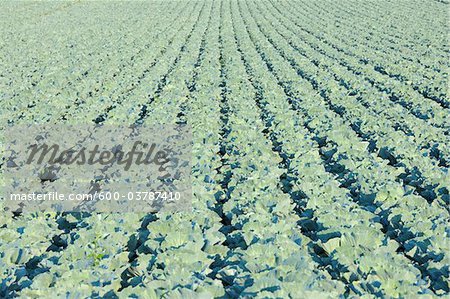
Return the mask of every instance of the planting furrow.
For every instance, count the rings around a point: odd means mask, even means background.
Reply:
[[[316,137],[323,145],[323,156],[333,164],[329,169],[337,174],[342,171],[341,175],[346,178],[345,186],[351,190],[353,195],[366,204],[372,204],[370,197],[375,195],[376,191],[380,191],[384,193],[391,193],[410,194],[412,189],[403,191],[403,185],[399,183],[403,170],[392,167],[367,151],[369,144],[364,142],[359,146],[352,146],[362,142],[355,133],[347,132],[352,129],[341,122],[336,122],[336,115],[330,116],[325,113],[326,107],[322,105],[322,109],[311,110],[318,116],[310,116],[302,114],[302,118],[307,119],[315,128],[328,129],[329,133],[319,133]],[[434,203],[429,205],[419,197],[411,194],[409,199],[403,199],[393,202],[385,202],[384,210],[392,209],[395,202],[396,213],[404,213],[403,217],[410,221],[404,221],[405,232],[400,239],[404,239],[410,232],[408,227],[412,227],[415,235],[420,235],[425,227],[430,230],[434,227],[442,228],[440,233],[429,231],[424,240],[418,238],[414,243],[431,243],[430,234],[438,240],[431,242],[436,245],[435,249],[426,253],[423,247],[420,253],[416,253],[417,259],[422,264],[428,260],[442,261],[446,246],[447,239],[445,233],[446,213]],[[312,97],[307,95],[298,94],[296,89],[282,82],[288,82],[293,79],[286,77],[290,79],[278,79],[287,91],[289,97],[299,99]],[[402,224],[391,225],[391,231],[401,228]],[[301,103],[295,103],[296,107],[302,108],[305,102],[303,99]],[[347,163],[340,164],[340,159],[344,160],[349,159]],[[423,212],[415,218],[414,214],[418,211]],[[409,216],[405,214],[409,210],[414,213]],[[277,74],[282,74],[280,66],[277,70]],[[311,104],[318,107],[319,103],[316,101]],[[445,265],[442,263],[441,267],[445,274]],[[406,247],[411,248],[412,240]],[[320,118],[321,122],[313,121]],[[290,74],[295,78],[295,72]],[[401,215],[395,214],[389,218]],[[420,219],[426,219],[425,223]],[[387,186],[389,190],[384,190]],[[307,126],[309,130],[313,129]],[[363,194],[368,192],[372,194]]]
[[[300,78],[315,89],[319,91],[321,95],[328,103],[329,107],[352,124],[352,129],[365,141],[369,141],[373,152],[375,150],[379,151],[379,155],[387,160],[393,165],[406,168],[406,174],[405,179],[409,185],[418,186],[420,190],[424,190],[421,195],[424,196],[431,201],[437,199],[445,209],[448,201],[448,189],[445,178],[449,175],[445,168],[439,167],[428,156],[417,156],[417,147],[409,139],[405,139],[400,132],[397,132],[388,125],[384,123],[375,115],[368,114],[366,109],[353,109],[358,103],[354,101],[353,97],[348,96],[346,92],[339,92],[343,87],[339,88],[339,85],[335,82],[328,80],[328,76],[321,75],[322,70],[312,63],[311,68],[307,67],[310,62],[304,59],[300,60],[289,46],[285,46],[286,42],[281,39],[271,40],[277,36],[268,36],[268,32],[256,23],[256,32],[260,32],[265,38],[260,40],[266,44],[267,49],[273,48],[276,53],[274,57],[281,56],[279,59],[287,61],[297,73]],[[401,144],[401,151],[397,150]],[[295,85],[295,81],[289,83]]]
[[[424,50],[420,52],[415,51],[417,47],[422,46],[421,42],[415,41],[410,48],[403,48],[397,43],[391,46],[383,45],[383,41],[387,41],[387,34],[391,31],[385,31],[378,39],[373,33],[373,26],[366,24],[361,24],[355,21],[356,14],[353,14],[348,28],[342,23],[340,18],[332,14],[343,13],[339,11],[340,5],[332,7],[331,15],[318,16],[323,25],[329,23],[330,17],[337,21],[339,28],[343,27],[340,36],[332,36],[346,49],[353,49],[348,54],[359,59],[360,62],[371,65],[375,71],[399,81],[419,92],[423,97],[428,98],[438,103],[445,108],[449,107],[448,98],[446,94],[446,81],[445,79],[448,68],[447,62],[449,56],[444,56],[442,61],[438,60],[435,53],[431,54],[430,60],[425,66],[421,60],[425,60],[424,56],[437,45],[430,45]],[[329,7],[325,8],[316,2],[309,12],[310,7],[306,3],[302,3],[302,17],[307,17],[319,10],[325,13]],[[284,6],[282,3],[277,7],[285,11],[293,8]],[[357,25],[359,34],[346,33],[356,29]],[[405,52],[413,51],[409,58],[405,58]],[[315,18],[313,23],[317,24],[317,18]],[[359,58],[362,54],[365,58]],[[435,25],[429,28],[436,28]],[[369,25],[370,31],[367,31]],[[423,44],[427,43],[426,39]],[[403,36],[407,36],[406,32]],[[327,35],[332,33],[327,32]]]
[[[433,29],[433,33],[423,34],[418,35],[413,33],[403,32],[401,38],[404,39],[410,35],[415,36],[415,41],[408,43],[406,47],[400,48],[399,41],[392,46],[380,46],[387,38],[387,33],[392,31],[385,31],[381,38],[376,39],[373,33],[374,26],[362,24],[359,29],[362,33],[367,31],[367,26],[370,26],[370,30],[365,37],[361,35],[356,36],[352,35],[345,39],[336,37],[344,43],[354,48],[353,53],[360,53],[364,49],[359,43],[367,44],[366,41],[370,39],[367,49],[364,53],[365,59],[360,61],[366,63],[371,62],[375,70],[410,85],[423,96],[441,104],[442,107],[448,108],[449,103],[446,93],[446,81],[445,77],[448,77],[448,51],[442,50],[440,54],[433,51],[440,45],[445,45],[445,38],[446,34],[434,32],[440,28],[445,28],[445,23],[429,25]],[[434,36],[440,36],[441,41],[429,41]],[[352,26],[359,23],[354,21],[356,14],[352,14]],[[438,9],[431,9],[426,8],[425,12],[430,11],[436,13]],[[433,18],[435,21],[441,19],[443,15]],[[414,10],[418,10],[416,7],[419,3],[415,3]],[[323,9],[323,7],[316,7],[315,9]],[[408,14],[410,18],[415,18],[410,14]],[[336,5],[333,9],[339,10]],[[423,40],[417,40],[423,37],[426,38]],[[343,31],[343,35],[346,31],[344,27]],[[354,41],[349,44],[349,40]]]
[[[387,1],[381,4],[374,2],[364,2],[357,8],[353,6],[347,9],[351,18],[363,21],[365,20],[372,22],[381,19],[385,21],[380,24],[382,26],[371,26],[371,31],[376,32],[387,37],[386,39],[394,45],[405,45],[405,50],[401,53],[408,54],[408,49],[411,51],[419,49],[428,59],[431,64],[437,59],[448,65],[449,64],[445,57],[447,50],[445,44],[445,30],[446,14],[441,5],[434,5],[429,1],[415,1],[401,2]],[[411,24],[412,20],[423,28],[420,32],[415,31]],[[386,10],[392,11],[390,18],[385,18]],[[345,1],[343,7],[347,4],[352,6],[352,1]],[[434,13],[434,18],[427,17],[430,12]],[[417,37],[420,37],[420,42],[417,44]],[[370,12],[375,12],[375,15],[370,15]],[[429,44],[435,46],[430,49]],[[433,30],[434,36],[429,30]],[[356,11],[359,7],[360,11]]]
[[[319,154],[318,148],[314,140],[308,138],[309,133],[301,126],[296,125],[296,121],[290,116],[296,113],[290,109],[280,111],[284,102],[276,91],[270,88],[272,99],[277,102],[270,112],[275,114],[272,119],[273,125],[277,124],[277,128],[273,130],[277,135],[282,150],[289,158],[289,165],[296,173],[297,177],[292,187],[294,191],[301,192],[306,196],[306,207],[303,208],[304,224],[308,223],[312,231],[317,230],[316,237],[327,253],[344,265],[342,275],[359,290],[375,294],[385,294],[392,297],[397,297],[400,293],[407,294],[415,294],[427,292],[426,288],[416,286],[421,283],[420,272],[409,264],[409,260],[395,253],[395,245],[391,242],[386,242],[386,237],[381,230],[381,226],[370,212],[359,208],[357,204],[352,201],[348,192],[340,188],[333,175],[327,173]],[[386,277],[390,270],[379,264],[381,258],[387,258],[397,267],[406,271],[397,277]],[[245,10],[240,7],[241,18],[248,35],[249,30],[245,22],[250,19],[250,15],[242,15]],[[364,227],[364,233],[359,234],[358,229]],[[392,284],[396,284],[396,289],[392,290]],[[402,278],[409,277],[408,282]],[[367,240],[363,235],[370,236]],[[267,109],[270,109],[270,105],[266,105]],[[316,226],[313,219],[317,219]],[[377,272],[376,277],[371,275]],[[329,244],[335,244],[329,248]],[[359,264],[365,264],[364,268]],[[312,221],[307,222],[308,218]]]
[[[439,161],[440,165],[445,167],[450,162],[450,148],[445,145],[450,140],[443,130],[429,126],[425,121],[416,119],[407,113],[402,106],[396,106],[390,103],[387,99],[389,95],[383,92],[379,92],[370,86],[364,85],[358,88],[359,82],[356,76],[354,79],[340,70],[339,65],[332,61],[328,62],[327,57],[322,57],[312,48],[308,50],[308,44],[300,42],[293,42],[297,35],[285,31],[280,33],[280,29],[274,29],[278,34],[285,39],[289,46],[308,60],[301,59],[302,64],[309,63],[314,68],[324,71],[327,76],[333,77],[338,84],[347,90],[349,95],[356,96],[356,101],[361,102],[360,106],[362,110],[371,109],[378,115],[383,115],[385,119],[393,122],[392,127],[397,130],[404,132],[406,136],[412,136],[416,137],[410,141],[417,143],[417,147],[421,149],[428,149],[429,153],[426,155]],[[281,23],[278,28],[284,27],[289,28]],[[418,120],[421,126],[417,126]],[[379,98],[385,100],[379,101]]]
[[[305,136],[304,138],[308,140],[313,144],[317,142],[317,139],[313,137],[305,137],[312,134],[304,128],[301,128],[301,126],[304,121],[304,116],[297,115],[293,112],[293,108],[288,106],[284,106],[286,110],[281,109],[284,105],[266,102],[265,106],[270,108],[270,105],[274,105],[272,112],[276,115],[271,117],[271,122],[274,123],[283,124],[283,122],[287,123],[299,130],[293,133],[294,129],[292,128],[287,129],[284,131],[288,132],[294,136]],[[285,138],[281,138],[280,147],[283,148],[287,148],[292,150],[297,149],[297,152],[295,151],[284,153],[289,157],[296,157],[298,154],[298,150],[299,146],[293,146],[296,144],[293,141],[298,141],[299,138],[294,138],[289,135],[282,135]],[[283,90],[277,84],[273,83],[266,89],[272,91],[265,97],[270,97],[274,102],[278,101],[279,103],[279,98],[282,97]],[[366,218],[370,219],[370,214],[368,210],[360,210],[360,213],[368,215],[362,218]],[[383,239],[383,234],[381,231],[381,225],[379,225],[380,231],[373,233]],[[261,63],[265,63],[264,60],[260,61],[253,61],[256,69]],[[292,158],[288,165],[295,165],[299,162]],[[399,261],[403,261],[402,264],[408,265],[408,260],[404,258],[402,259],[398,258]],[[301,173],[299,170],[298,176],[304,179],[305,175],[303,171]],[[256,78],[261,78],[264,74],[254,74]],[[392,257],[396,260],[396,255],[395,250],[393,250]],[[298,161],[311,161],[311,159],[303,158]],[[287,122],[284,120],[288,115],[292,117],[287,118],[291,121]],[[282,130],[275,130],[276,133],[281,134]],[[243,19],[247,20],[250,18],[243,15]],[[324,170],[328,172],[326,164],[325,167],[322,166]],[[391,250],[396,248],[394,244],[389,244],[392,245]],[[301,184],[303,183],[299,180],[295,184]],[[377,220],[374,216],[374,218],[370,220],[377,222]],[[249,54],[249,57],[255,57],[255,55]],[[265,82],[274,82],[271,80],[265,80]],[[330,179],[332,180],[335,176],[331,176]],[[387,277],[384,277],[385,280],[387,284]],[[320,144],[317,146],[317,148],[321,148]],[[292,141],[294,145],[289,145]],[[343,216],[347,215],[344,212],[342,215]],[[317,162],[321,161],[322,162],[320,158]],[[270,72],[270,66],[268,66],[269,70]],[[335,191],[338,192],[339,188]],[[249,46],[247,49],[251,49]],[[302,190],[304,194],[306,192]],[[323,211],[320,208],[319,211]],[[317,227],[317,224],[313,225]],[[403,276],[399,276],[399,278]],[[261,53],[257,54],[260,55]],[[323,247],[327,248],[326,246]]]
[[[220,218],[213,212],[209,210],[207,205],[201,199],[214,200],[214,189],[202,188],[208,173],[196,173],[203,170],[198,168],[199,148],[195,147],[194,154],[193,181],[194,200],[193,205],[193,211],[173,214],[167,214],[157,213],[149,223],[143,223],[139,237],[132,241],[130,266],[124,274],[125,278],[122,282],[124,287],[119,294],[128,295],[147,295],[176,297],[183,296],[220,296],[224,294],[220,281],[210,278],[210,267],[217,255],[221,253],[222,235],[219,231]],[[204,48],[210,45],[205,41],[212,33],[208,31],[217,5],[212,3],[209,20],[203,35],[195,34],[193,38],[198,45],[192,53],[190,49],[182,58],[181,64],[186,68],[177,68],[169,79],[182,83],[169,89],[161,98],[170,100],[154,101],[154,108],[148,114],[149,118],[144,118],[142,123],[177,123],[181,108],[186,121],[190,124],[191,117],[200,115],[191,115],[192,111],[198,110],[197,104],[187,100],[178,102],[178,98],[191,98],[189,86],[193,86],[197,89],[197,81],[202,80],[202,74],[197,74],[195,69],[202,65]],[[200,136],[196,126],[193,132],[195,141],[199,141]],[[201,21],[200,27],[206,26],[206,21]],[[210,157],[215,152],[208,152]],[[203,199],[202,195],[210,197]],[[191,259],[192,254],[197,258]],[[170,99],[177,100],[172,103]]]
[[[55,247],[62,247],[63,251],[61,251],[61,248],[57,249],[55,254],[49,254],[48,256],[44,256],[39,263],[40,268],[44,268],[42,265],[50,261],[55,262],[55,256],[57,256],[57,259],[61,259],[61,257],[70,259],[70,258],[74,259],[74,257],[69,257],[68,255],[81,246],[85,246],[84,242],[74,242],[81,233],[82,236],[85,232],[85,230],[75,230],[69,229],[69,231],[63,233],[65,234],[55,236],[53,240],[60,244]],[[49,263],[52,264],[49,271],[47,268],[45,272],[48,272],[54,276],[58,274],[61,269],[67,265]],[[114,269],[114,276],[110,277],[114,282],[116,277],[118,276],[126,270],[126,266],[124,269],[122,264],[120,268]],[[32,287],[25,292],[30,292],[30,294],[33,294],[42,292],[38,284],[30,286]],[[109,285],[113,288],[108,290],[112,291],[116,291],[122,285],[118,282],[113,283],[109,281],[105,283]],[[125,244],[122,246],[117,246],[118,253],[124,250],[126,243],[122,241],[116,244]],[[104,231],[110,235],[115,236],[114,231]],[[69,247],[66,241],[63,240],[68,238],[65,236],[70,236]],[[71,227],[75,227],[81,223],[71,223]],[[164,109],[160,108],[160,114],[164,116]],[[105,259],[111,258],[111,254],[105,255]],[[104,286],[103,285],[103,293],[109,289]],[[86,256],[80,256],[80,260],[86,259]],[[128,240],[129,238],[127,235],[125,239],[121,237],[121,240]],[[105,172],[102,177],[106,178],[107,174]],[[190,47],[186,43],[183,47]],[[91,217],[86,220],[90,222]],[[61,284],[65,283],[63,279]],[[124,233],[117,232],[122,235]],[[44,275],[47,277],[49,274]],[[37,280],[40,281],[41,277]],[[103,260],[103,257],[99,258]],[[103,261],[106,263],[109,261]]]
[[[195,20],[190,28],[185,24],[173,39],[173,42],[164,54],[164,56],[154,61],[150,68],[152,71],[138,81],[138,85],[134,86],[110,106],[105,109],[103,114],[99,115],[95,121],[99,123],[115,123],[124,121],[128,124],[128,118],[135,119],[136,124],[142,123],[148,115],[152,102],[158,99],[164,87],[173,87],[174,85],[168,78],[180,63],[180,60],[186,51],[187,44],[196,29],[198,31],[198,24],[201,20],[201,16],[205,8],[205,2],[202,7],[195,17],[190,14],[190,18]],[[114,114],[110,114],[113,110]]]
[[[149,49],[143,52],[151,55],[150,57],[146,56],[141,57],[129,70],[130,74],[136,71],[135,66],[139,67],[139,76],[135,76],[126,74],[132,80],[123,80],[124,84],[115,89],[107,95],[106,101],[102,101],[99,108],[99,102],[93,110],[93,106],[89,105],[91,111],[89,111],[95,123],[114,123],[116,118],[124,120],[126,115],[132,113],[131,104],[139,104],[136,98],[155,86],[159,93],[164,83],[164,79],[173,67],[171,64],[176,63],[183,52],[188,38],[183,38],[184,35],[190,35],[198,22],[200,15],[198,8],[198,1],[190,7],[193,10],[184,10],[182,18],[178,21],[179,25],[162,33],[161,40],[168,39],[167,43],[163,48]],[[194,18],[193,13],[198,10],[197,16]],[[191,25],[187,26],[186,22]],[[97,113],[100,109],[100,114]]]
[[[264,126],[259,118],[258,108],[253,100],[254,91],[238,55],[236,45],[231,39],[223,39],[223,58],[225,62],[226,90],[227,123],[229,127],[226,137],[229,143],[225,148],[226,164],[221,166],[220,170],[227,178],[228,195],[221,208],[226,220],[224,229],[226,229],[228,253],[217,275],[224,282],[228,296],[235,297],[269,296],[281,297],[292,296],[297,293],[306,296],[315,294],[327,297],[336,297],[344,292],[344,285],[332,280],[328,273],[314,270],[315,263],[310,256],[306,244],[297,227],[295,213],[291,211],[292,205],[291,199],[278,189],[279,177],[282,173],[277,164],[282,161],[271,149],[271,143],[265,140],[263,133]],[[223,25],[223,35],[230,37],[234,35],[229,5],[224,5]],[[245,137],[239,132],[246,132]]]
[[[25,277],[23,280],[34,277],[34,273],[41,271],[38,273],[47,272],[50,266],[46,266],[49,262],[54,260],[55,256],[59,256],[62,255],[61,250],[65,250],[67,249],[71,250],[80,246],[84,246],[84,244],[75,243],[75,247],[73,244],[79,234],[83,234],[85,230],[79,230],[79,226],[84,228],[83,224],[85,216],[70,213],[66,214],[65,213],[57,217],[56,221],[63,230],[62,234],[57,232],[59,231],[55,229],[55,234],[51,236],[45,235],[41,237],[50,242],[48,249],[55,252],[42,252],[38,255],[34,256],[24,255],[23,260],[20,261],[21,264],[30,264],[30,261],[33,261],[33,268],[28,267],[27,271],[21,276],[19,278]],[[28,287],[29,283],[21,285],[23,287]],[[69,248],[66,247],[70,244]]]
[[[277,92],[280,87],[274,83],[265,84],[256,78],[263,78],[267,79],[267,74],[261,70],[264,61],[259,61],[255,58],[251,63],[249,57],[245,57],[251,53],[255,57],[259,55],[249,43],[241,43],[241,37],[236,34],[244,34],[236,29],[235,11],[232,13],[235,42],[243,64],[250,81],[255,91],[255,101],[260,113],[260,117],[265,127],[263,131],[266,138],[271,142],[273,151],[276,152],[281,159],[280,166],[286,170],[280,177],[280,186],[283,193],[289,195],[295,205],[294,209],[301,220],[298,223],[303,234],[312,240],[308,245],[312,252],[312,258],[320,265],[320,269],[327,271],[333,279],[340,280],[345,283],[346,293],[350,291],[361,295],[361,291],[356,288],[352,285],[341,275],[340,270],[344,268],[338,261],[323,254],[325,251],[317,242],[318,238],[314,231],[309,230],[313,226],[318,226],[317,222],[308,218],[305,222],[305,216],[302,216],[304,206],[307,199],[306,195],[300,190],[296,190],[291,186],[295,183],[296,171],[290,167],[290,157],[293,156],[283,152],[282,146],[283,142],[277,139],[277,132],[274,131],[276,128],[274,116],[267,108],[268,104],[267,100],[271,98],[272,93]],[[251,64],[257,61],[262,64],[258,66]],[[266,89],[272,90],[268,96]],[[246,49],[245,53],[242,48]]]
[[[83,212],[45,212],[13,211],[0,193],[0,291],[0,298],[415,298],[436,298],[450,295],[450,193],[450,104],[447,87],[450,62],[445,4],[430,0],[382,0],[372,1],[346,0],[229,0],[171,1],[157,0],[130,2],[81,1],[18,3],[10,0],[0,2],[0,129],[29,124],[67,125],[60,146],[76,149],[108,145],[94,136],[105,128],[122,129],[112,137],[120,143],[111,149],[115,151],[134,146],[126,167],[117,159],[107,162],[91,158],[78,163],[58,161],[38,175],[31,172],[25,183],[13,183],[17,194],[52,192],[71,194],[111,195],[127,201],[121,212],[98,212],[106,208],[118,210],[115,201],[93,204],[88,198],[78,203]],[[181,169],[179,175],[164,177],[151,165],[143,166],[136,139],[143,141],[142,151],[148,144],[157,164],[160,155],[151,150],[155,135],[183,146],[187,140],[193,151],[168,163]],[[0,185],[11,184],[5,167],[17,167],[7,157],[12,154],[6,135],[0,139]],[[154,192],[168,189],[188,198],[155,200]],[[33,128],[17,131],[15,140],[26,140],[34,132]],[[147,212],[150,205],[159,211]]]
[[[146,39],[140,39],[130,33],[137,30],[139,15],[134,19],[128,20],[132,26],[120,28],[114,25],[106,26],[105,33],[99,36],[97,32],[93,32],[88,29],[93,25],[87,22],[77,25],[86,32],[82,35],[75,35],[74,40],[67,45],[67,41],[53,41],[55,33],[49,36],[45,42],[37,41],[42,44],[38,47],[30,47],[34,49],[44,49],[36,53],[29,53],[25,62],[20,62],[21,70],[24,74],[25,84],[18,85],[11,81],[4,91],[7,99],[12,96],[13,103],[11,107],[18,111],[9,114],[8,121],[16,121],[20,119],[27,121],[45,121],[52,117],[65,119],[69,111],[76,114],[88,97],[92,97],[98,100],[98,95],[102,89],[112,84],[103,78],[115,78],[124,67],[124,60],[123,56],[130,44],[134,44],[138,50]],[[94,52],[93,49],[116,46],[117,52],[113,53],[106,51]],[[51,55],[39,53],[48,48],[48,44],[53,44],[55,53]],[[59,30],[63,31],[67,29],[76,15],[68,18]],[[112,38],[113,33],[117,33],[118,29],[122,31],[123,38]],[[20,110],[23,96],[33,100],[22,103],[27,106]],[[55,114],[50,116],[45,114],[39,117],[42,110]],[[10,67],[13,62],[9,62],[6,69],[10,71],[15,69]],[[96,8],[95,3],[91,5],[95,7],[85,7],[93,12]],[[143,34],[139,28],[139,35]],[[77,14],[83,13],[82,9]],[[139,7],[131,6],[135,9]]]
[[[374,42],[382,46],[381,48],[398,49],[399,53],[393,53],[393,57],[397,57],[414,62],[414,61],[427,68],[434,71],[439,72],[435,67],[438,65],[449,65],[446,59],[445,30],[445,12],[436,6],[433,7],[429,1],[410,1],[403,7],[395,7],[395,3],[386,1],[382,3],[363,3],[357,8],[350,8],[345,9],[345,5],[353,5],[352,1],[346,1],[339,8],[331,3],[325,8],[325,12],[336,17],[335,13],[341,14],[350,28],[356,27],[361,28],[362,32],[370,35],[370,39],[374,39]],[[316,3],[313,8],[324,9],[323,3]],[[424,21],[419,27],[420,29],[410,26],[413,19],[416,25]],[[421,59],[417,61],[417,54],[421,55]],[[427,17],[433,12],[434,18]],[[385,15],[388,10],[391,14],[389,16]],[[366,14],[371,12],[375,13],[371,16]],[[377,27],[373,25],[378,21]],[[329,9],[336,9],[334,12]]]
[[[310,43],[312,47],[322,54],[334,59],[342,66],[355,74],[362,77],[380,91],[385,91],[393,95],[390,100],[399,104],[408,109],[419,119],[426,119],[435,126],[450,129],[450,124],[442,111],[446,110],[441,104],[437,103],[430,99],[425,98],[416,91],[410,86],[406,85],[379,72],[374,67],[363,62],[365,58],[363,54],[355,58],[345,49],[336,41],[330,36],[325,37],[319,36],[317,32],[313,30],[314,26],[311,21],[308,25],[296,23],[300,30],[296,30],[296,34]],[[299,16],[285,18],[297,21]],[[277,7],[273,7],[276,9],[282,14]]]
[[[96,86],[94,92],[90,91],[83,97],[79,98],[66,108],[57,118],[63,120],[72,118],[81,111],[86,111],[90,107],[101,102],[102,107],[109,105],[106,111],[122,96],[127,94],[139,84],[153,68],[157,60],[162,58],[167,49],[172,43],[175,36],[179,29],[172,23],[183,24],[177,20],[186,20],[190,6],[186,3],[180,10],[171,10],[171,7],[162,7],[161,17],[167,17],[169,21],[163,28],[159,27],[161,22],[158,18],[154,18],[157,22],[148,24],[146,30],[143,34],[138,34],[138,41],[145,41],[145,44],[140,44],[132,46],[133,52],[129,54],[129,59],[125,59],[122,53],[114,68],[110,68],[110,73],[107,73],[102,77],[109,78],[109,81],[103,81],[100,86]],[[91,112],[92,116],[85,116],[86,120],[99,113],[98,109]],[[153,32],[151,36],[146,37],[147,32]],[[167,16],[163,14],[168,12],[172,12]]]
[[[402,171],[389,166],[379,158],[367,152],[368,143],[361,142],[356,134],[351,132],[351,128],[340,121],[336,121],[339,117],[331,115],[323,104],[317,109],[320,99],[314,91],[306,94],[304,86],[294,87],[284,83],[293,80],[289,78],[280,78],[283,68],[277,67],[265,60],[266,64],[274,70],[276,79],[283,88],[285,93],[291,100],[293,108],[298,110],[300,119],[295,123],[304,123],[315,141],[319,143],[322,158],[328,164],[325,168],[328,172],[339,175],[338,179],[342,182],[341,187],[348,188],[355,202],[367,210],[375,213],[389,236],[399,242],[402,251],[408,251],[407,256],[416,261],[420,269],[429,277],[437,290],[449,291],[444,278],[448,275],[448,267],[445,263],[446,259],[445,254],[448,241],[445,231],[445,227],[448,217],[435,203],[430,205],[421,198],[405,190],[397,177]],[[260,56],[265,54],[259,51]],[[261,77],[260,73],[255,77]],[[421,244],[433,244],[426,246]]]
[[[153,121],[153,117],[157,117],[159,122],[174,122],[174,116],[179,114],[172,106],[185,106],[183,114],[188,124],[192,126],[194,141],[193,164],[193,190],[194,194],[193,211],[189,213],[170,215],[159,215],[142,230],[146,233],[137,240],[136,257],[131,261],[132,265],[126,273],[129,286],[121,291],[121,294],[141,294],[153,286],[153,292],[159,296],[174,296],[191,295],[220,296],[224,294],[221,282],[213,277],[214,263],[218,256],[223,255],[224,249],[221,244],[224,240],[223,235],[219,232],[221,219],[213,210],[215,198],[222,188],[216,183],[220,176],[216,169],[221,165],[214,149],[218,147],[221,121],[216,122],[216,134],[209,133],[205,135],[204,127],[208,122],[207,113],[211,109],[219,111],[215,101],[211,101],[206,93],[214,81],[205,73],[197,73],[199,64],[203,68],[217,71],[217,41],[210,44],[210,38],[217,33],[218,18],[214,17],[213,25],[209,23],[208,30],[202,38],[198,55],[189,55],[193,58],[197,57],[196,61],[189,62],[189,67],[194,67],[191,78],[178,77],[176,82],[182,82],[186,84],[178,85],[191,100],[180,104],[178,101],[174,103],[161,102],[164,109],[151,111],[149,121]],[[220,97],[220,85],[213,88],[215,96]],[[214,10],[209,17],[217,16],[218,5],[214,3]],[[207,55],[205,66],[203,63],[203,55]],[[175,92],[178,97],[183,97],[183,93]],[[178,69],[185,75],[191,73]],[[196,256],[195,260],[189,259],[192,255]],[[195,271],[196,275],[192,276],[190,271]],[[164,113],[166,108],[170,109],[168,113]],[[200,287],[200,279],[204,280]],[[172,98],[166,95],[165,99]]]
[[[398,50],[392,53],[393,57],[412,62],[416,62],[420,65],[433,71],[438,72],[435,65],[449,65],[446,57],[444,28],[445,25],[444,12],[436,7],[427,7],[427,9],[418,9],[424,2],[419,2],[409,1],[407,6],[399,7],[395,7],[394,3],[385,1],[374,5],[368,2],[360,3],[356,8],[353,1],[345,1],[339,4],[328,1],[309,3],[305,8],[306,10],[310,5],[315,9],[319,11],[324,18],[331,18],[335,20],[340,27],[344,26],[343,31],[357,29],[361,37],[365,37],[373,41],[370,45],[382,51],[385,49]],[[417,24],[422,20],[426,22],[423,26],[421,34],[410,30],[410,23],[413,18]],[[435,18],[425,17],[431,12],[435,13]],[[392,15],[385,17],[388,9]],[[417,61],[417,55],[421,56],[421,60]],[[367,14],[368,11],[375,14],[371,15]],[[434,30],[432,35],[430,28]],[[417,15],[417,13],[422,14],[422,16]],[[349,35],[344,32],[344,36]],[[300,4],[305,5],[304,1]],[[373,25],[378,22],[377,26]],[[429,1],[426,5],[430,5]],[[395,13],[398,17],[394,17]]]

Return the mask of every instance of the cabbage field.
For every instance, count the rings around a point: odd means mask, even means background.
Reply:
[[[449,297],[450,229],[450,175],[449,20],[450,6],[447,0],[267,0],[31,1],[0,1],[0,112],[2,129],[16,125],[49,123],[115,125],[172,124],[191,126],[193,142],[191,162],[192,210],[179,212],[133,213],[96,213],[52,212],[12,213],[0,202],[0,298],[426,298]],[[7,166],[3,146],[1,169]]]

